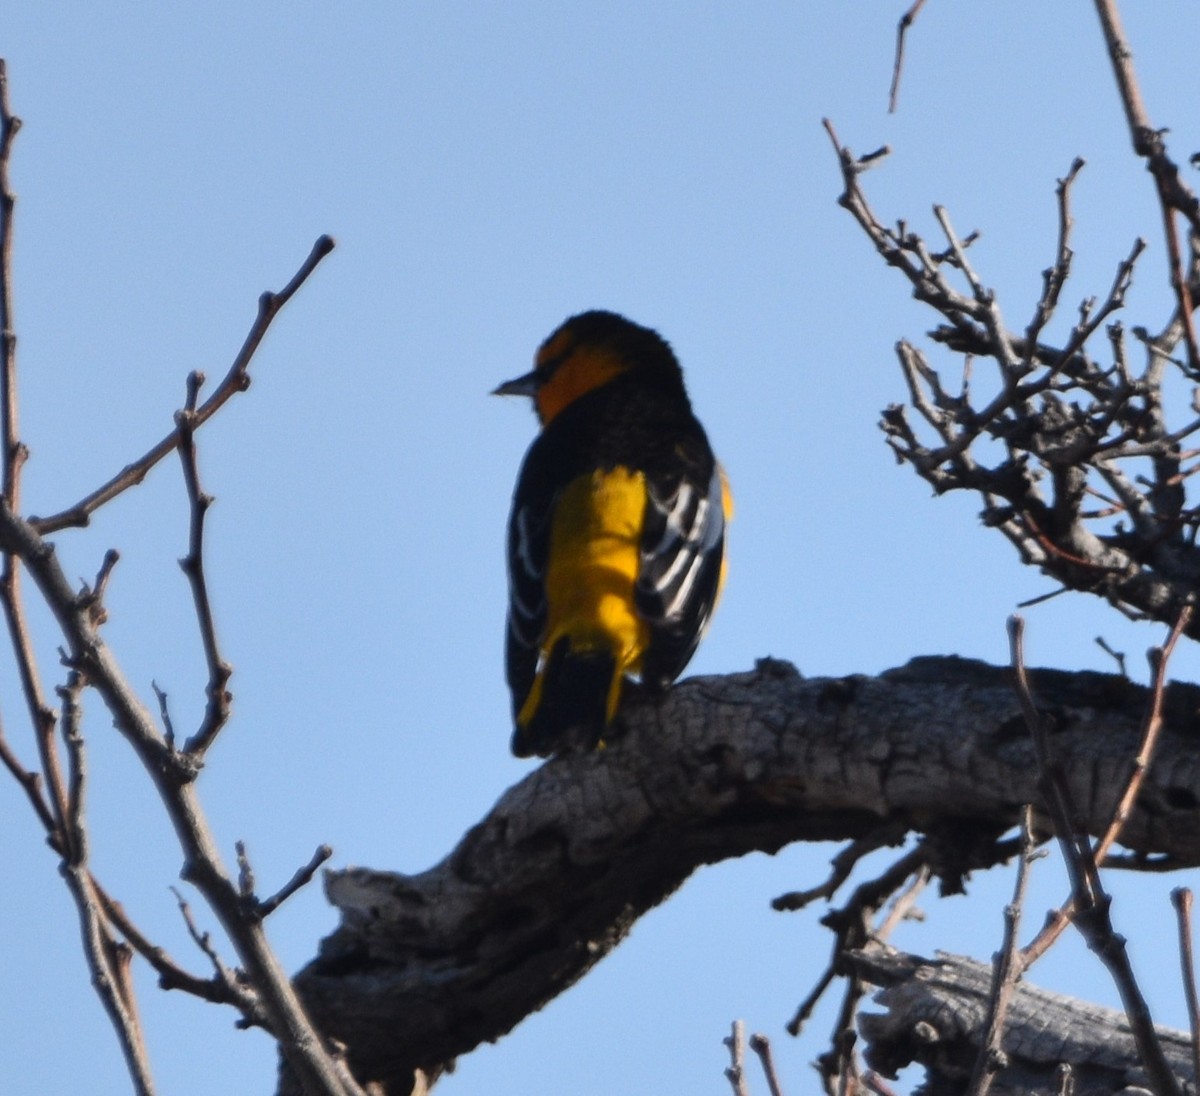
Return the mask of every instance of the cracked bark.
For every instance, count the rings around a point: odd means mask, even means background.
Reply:
[[[699,866],[756,850],[772,852],[793,841],[856,838],[887,822],[922,832],[997,834],[1015,823],[1022,803],[1036,802],[1037,767],[1007,669],[954,658],[922,658],[875,678],[803,679],[789,664],[766,660],[750,673],[689,680],[660,700],[627,704],[624,736],[600,753],[549,761],[511,788],[441,863],[415,876],[356,868],[327,874],[326,891],[343,919],[296,981],[308,1009],[321,1029],[343,1044],[356,1077],[388,1096],[410,1093],[417,1070],[434,1079],[457,1056],[500,1036],[572,984],[623,939],[636,918],[668,896]],[[1146,699],[1145,690],[1117,676],[1035,670],[1031,676],[1043,709],[1054,718],[1054,740],[1091,833],[1103,830],[1126,780]],[[1200,861],[1200,688],[1175,684],[1167,692],[1162,743],[1122,842],[1135,852],[1165,856],[1181,865]],[[280,1094],[299,1091],[284,1070]]]
[[[846,956],[852,965],[870,984],[883,987],[873,1000],[887,1010],[860,1014],[859,1027],[867,1043],[866,1063],[888,1077],[915,1061],[926,1068],[924,1092],[938,1096],[966,1093],[982,1039],[993,975],[991,965],[968,958],[940,953],[932,960],[875,945]],[[1139,1063],[1135,1041],[1124,1014],[1022,983],[1017,987],[1007,1016],[1002,1045],[1004,1064],[992,1082],[992,1096],[1056,1096],[1061,1091],[1059,1064],[1070,1063],[1076,1096],[1114,1096],[1147,1091],[1148,1079]],[[1191,1039],[1187,1033],[1160,1027],[1158,1033],[1171,1070],[1181,1082],[1192,1078]]]

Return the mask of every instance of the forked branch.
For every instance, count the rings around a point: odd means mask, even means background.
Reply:
[[[227,687],[233,668],[221,655],[205,571],[203,551],[205,518],[214,499],[201,488],[194,440],[197,418],[196,401],[204,379],[203,374],[194,371],[188,378],[188,392],[185,408],[176,414],[178,446],[190,508],[190,529],[188,553],[180,562],[191,588],[208,671],[206,712],[201,726],[185,745],[185,750],[198,763],[228,720],[231,712],[232,696]]]
[[[16,358],[12,318],[11,234],[13,202],[8,183],[8,158],[19,123],[9,111],[5,70],[0,62],[0,299],[3,360],[0,365],[0,436],[3,489],[0,493],[0,595],[41,763],[41,775],[27,771],[6,739],[0,736],[0,759],[20,784],[62,859],[63,872],[78,908],[94,984],[117,1029],[137,1092],[150,1096],[152,1087],[129,977],[130,943],[149,959],[166,984],[237,1005],[247,1020],[269,1028],[306,1091],[324,1096],[362,1096],[360,1088],[313,1027],[263,933],[261,909],[244,906],[237,885],[224,866],[196,794],[195,779],[203,754],[227,716],[224,675],[201,566],[203,512],[207,504],[196,472],[192,433],[235,393],[248,387],[250,361],[274,318],[334,244],[323,235],[291,281],[278,293],[262,294],[255,323],[223,382],[203,405],[197,406],[198,378],[191,378],[187,403],[175,430],[112,480],[63,513],[38,524],[21,516],[17,477],[25,454],[17,436]],[[86,522],[90,513],[142,478],[163,455],[181,446],[193,516],[189,557],[210,674],[210,712],[191,751],[179,751],[159,728],[145,703],[131,686],[102,635],[105,587],[118,556],[108,552],[92,587],[77,590],[63,572],[47,533]],[[237,952],[243,970],[220,972],[208,983],[183,971],[141,934],[90,874],[85,816],[86,756],[79,715],[84,688],[99,694],[118,730],[134,749],[154,784],[181,845],[184,876],[201,891]],[[65,772],[57,741],[58,714],[50,707],[35,658],[18,578],[26,570],[60,629],[69,682],[61,689]],[[312,875],[307,868],[272,901],[277,903]]]
[[[1010,620],[1010,640],[1017,693],[1034,744],[1040,773],[1039,790],[1050,814],[1071,882],[1075,922],[1088,945],[1108,969],[1121,998],[1155,1096],[1182,1096],[1182,1091],[1156,1033],[1148,1005],[1134,975],[1123,937],[1116,933],[1110,917],[1111,900],[1104,889],[1088,834],[1081,824],[1082,814],[1074,802],[1064,769],[1051,744],[1047,723],[1038,709],[1026,673],[1023,656],[1023,623],[1018,616]]]
[[[331,236],[322,234],[290,281],[278,292],[265,292],[260,296],[257,315],[243,344],[226,374],[213,392],[195,411],[191,426],[193,431],[206,423],[232,396],[249,388],[251,379],[249,369],[253,357],[276,316],[309,277],[323,258],[333,250],[335,242]],[[70,507],[44,518],[30,517],[30,524],[36,532],[45,535],[70,527],[87,525],[92,513],[129,488],[141,483],[151,468],[180,445],[181,433],[178,425],[142,456],[124,468],[105,483]]]
[[[896,346],[909,400],[885,409],[881,424],[892,451],[938,491],[969,490],[983,498],[983,522],[997,528],[1017,547],[1023,561],[1039,568],[1063,588],[1096,593],[1130,616],[1173,623],[1200,578],[1200,506],[1189,504],[1185,446],[1200,428],[1194,414],[1182,425],[1169,424],[1163,396],[1164,373],[1172,348],[1185,334],[1176,317],[1160,336],[1147,342],[1145,364],[1140,374],[1130,365],[1122,328],[1109,322],[1124,305],[1145,241],[1135,240],[1104,296],[1084,299],[1065,339],[1055,346],[1042,337],[1060,302],[1072,263],[1070,193],[1082,165],[1076,159],[1057,187],[1059,227],[1053,262],[1043,275],[1043,288],[1023,333],[1008,328],[995,293],[978,272],[944,208],[933,209],[947,248],[938,252],[903,222],[890,228],[875,214],[862,189],[862,175],[887,150],[856,158],[825,122],[843,174],[841,205],[849,211],[883,260],[911,284],[914,295],[935,310],[942,320],[930,337],[965,357],[960,380],[946,381],[921,350],[905,339]],[[1090,342],[1106,327],[1114,363],[1094,358]],[[973,366],[980,358],[994,363],[990,379]],[[1200,636],[1200,625],[1192,618],[1187,634]],[[1109,501],[1104,511],[1094,509],[1097,496]]]

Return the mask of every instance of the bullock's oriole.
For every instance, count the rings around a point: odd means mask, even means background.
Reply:
[[[693,415],[676,356],[661,335],[609,311],[586,311],[567,320],[539,347],[532,372],[498,386],[495,394],[531,396],[542,428],[523,461],[515,490],[508,532],[509,606],[505,662],[516,724],[511,747],[517,756],[548,755],[581,746],[594,749],[615,718],[625,677],[637,677],[649,690],[661,690],[683,672],[707,625],[723,578],[725,527],[731,511],[730,494],[702,427]]]

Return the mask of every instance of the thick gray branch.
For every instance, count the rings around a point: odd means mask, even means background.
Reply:
[[[884,987],[874,999],[887,1011],[861,1014],[859,1021],[868,1064],[888,1077],[914,1061],[926,1067],[926,1091],[942,1094],[965,1093],[982,1038],[993,974],[991,966],[965,957],[940,954],[932,961],[876,945],[848,956],[855,969],[871,984]],[[1015,990],[1001,1043],[1005,1061],[992,1083],[992,1096],[1054,1096],[1061,1090],[1057,1070],[1061,1062],[1072,1067],[1075,1096],[1113,1096],[1127,1089],[1145,1090],[1148,1080],[1138,1061],[1137,1048],[1124,1014],[1021,983]],[[1159,1027],[1158,1035],[1172,1073],[1181,1081],[1193,1077],[1189,1034]]]
[[[407,1093],[418,1066],[432,1074],[482,1041],[495,1040],[575,981],[622,939],[638,916],[671,894],[697,866],[757,850],[774,851],[791,841],[857,837],[886,822],[925,832],[992,836],[1015,823],[1021,804],[1036,800],[1036,762],[1006,670],[953,658],[920,659],[877,678],[803,679],[788,664],[763,661],[753,673],[686,681],[661,700],[628,705],[625,736],[597,754],[549,761],[511,789],[443,862],[416,876],[354,869],[329,874],[326,889],[343,920],[297,981],[317,1025],[345,1044],[356,1076],[390,1094]],[[1146,699],[1145,690],[1107,674],[1034,672],[1039,701],[1054,720],[1054,740],[1091,833],[1101,832],[1125,783]],[[1133,850],[1200,864],[1200,688],[1175,685],[1167,693],[1164,739],[1123,841]]]

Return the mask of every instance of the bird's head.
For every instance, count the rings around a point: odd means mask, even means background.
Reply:
[[[540,422],[544,426],[566,407],[584,394],[608,384],[619,376],[634,370],[647,382],[682,387],[681,370],[669,344],[656,332],[608,311],[594,310],[575,315],[564,322],[540,345],[533,371],[499,385],[492,394],[529,396],[533,399]]]

